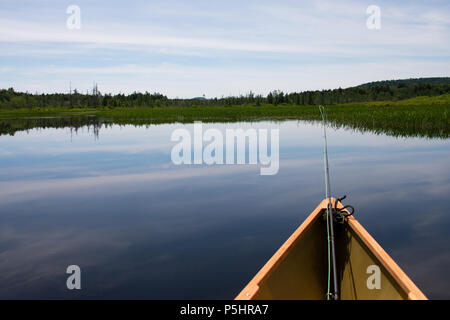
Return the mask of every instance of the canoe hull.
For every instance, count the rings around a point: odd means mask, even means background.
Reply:
[[[326,299],[328,268],[326,233],[326,221],[322,218],[329,200],[324,200],[309,216],[263,267],[239,294],[236,299],[241,300],[296,299],[319,300]],[[341,299],[367,299],[371,300],[426,299],[426,297],[392,259],[359,223],[354,217],[348,217],[345,224],[335,224],[336,255],[340,285]],[[338,207],[342,208],[342,204],[338,203]]]

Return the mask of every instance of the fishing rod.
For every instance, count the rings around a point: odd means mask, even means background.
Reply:
[[[326,115],[325,109],[323,106],[319,106],[319,109],[322,116],[323,127],[324,145],[324,160],[325,176],[326,198],[328,199],[327,212],[327,233],[328,237],[327,241],[328,243],[328,278],[327,299],[339,300],[339,294],[337,276],[336,260],[335,247],[334,237],[333,214],[333,207],[331,199],[329,169],[327,148],[326,125],[327,120]],[[333,292],[331,292],[331,280],[331,274],[333,279]]]

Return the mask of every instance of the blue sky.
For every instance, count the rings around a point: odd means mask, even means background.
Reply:
[[[266,94],[271,90],[295,91],[346,87],[369,81],[415,77],[450,76],[450,1],[325,1],[185,1],[8,1],[0,0],[0,87],[35,92],[67,92],[72,81],[72,87],[82,91],[90,89],[94,81],[98,83],[100,92],[125,93],[140,91],[160,92],[172,97],[192,97],[204,94],[208,97],[244,94],[250,91]],[[378,5],[381,10],[381,30],[369,30],[366,25],[367,16],[366,10],[369,5]],[[69,16],[65,11],[69,5],[79,5],[81,12],[81,29],[69,30],[65,24]]]

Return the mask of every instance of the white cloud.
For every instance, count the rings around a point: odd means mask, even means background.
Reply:
[[[270,90],[278,88],[284,91],[344,87],[370,81],[409,77],[446,76],[449,72],[450,44],[447,40],[450,32],[448,6],[434,7],[416,3],[400,4],[381,2],[382,14],[382,30],[372,31],[366,28],[366,5],[355,1],[338,2],[333,1],[297,2],[286,1],[278,3],[260,1],[241,4],[200,2],[192,3],[137,2],[121,14],[119,5],[108,5],[103,15],[98,14],[99,4],[81,4],[83,21],[81,30],[68,30],[65,26],[64,15],[56,17],[53,8],[45,17],[11,11],[0,14],[0,55],[8,57],[8,65],[0,66],[0,87],[13,86],[21,90],[57,91],[66,90],[68,81],[85,84],[96,80],[105,91],[122,92],[148,89],[165,93],[172,97],[190,97],[206,93],[209,97],[245,93],[250,90],[265,94]]]

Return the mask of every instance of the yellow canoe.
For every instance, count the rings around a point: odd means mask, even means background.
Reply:
[[[237,300],[301,299],[315,300],[326,299],[328,280],[328,264],[326,222],[323,217],[329,200],[325,199],[319,205],[279,249],[237,296]],[[428,299],[384,250],[357,221],[353,216],[348,216],[343,224],[335,223],[335,235],[336,255],[340,295],[342,300],[383,300]],[[337,208],[343,208],[341,203],[337,201]]]

